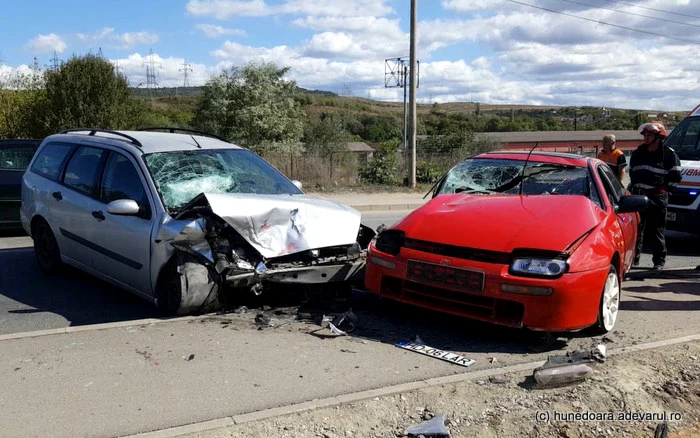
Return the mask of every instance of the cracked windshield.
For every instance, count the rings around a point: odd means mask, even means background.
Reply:
[[[145,161],[152,176],[157,189],[167,209],[172,211],[182,207],[200,193],[301,194],[302,192],[290,181],[259,157],[247,150],[219,150],[187,151],[149,154],[145,157]]]
[[[548,163],[529,162],[525,167],[525,161],[515,160],[480,159],[471,159],[465,161],[454,168],[448,173],[438,190],[438,194],[460,193],[483,194],[499,193],[516,194],[533,195],[547,194],[586,195],[590,194],[588,172],[587,168]]]

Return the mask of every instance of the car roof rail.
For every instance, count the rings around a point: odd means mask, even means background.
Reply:
[[[182,133],[195,134],[205,136],[213,138],[229,143],[229,141],[224,138],[214,134],[209,133],[202,131],[195,130],[187,128],[175,127],[150,127],[138,129],[138,131],[167,131],[171,133],[184,132]]]
[[[139,148],[143,147],[142,146],[141,142],[133,137],[123,133],[117,131],[101,129],[91,128],[75,128],[73,129],[64,130],[58,133],[61,134],[66,134],[80,132],[90,132],[86,135],[95,136],[96,132],[112,134],[123,137]]]

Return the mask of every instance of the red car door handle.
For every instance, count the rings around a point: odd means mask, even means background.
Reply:
[[[57,192],[59,191],[52,193],[53,198],[54,198],[58,201],[62,200],[63,198],[61,192]]]
[[[104,214],[100,211],[93,211],[92,214],[92,216],[100,221],[105,220],[105,218]]]

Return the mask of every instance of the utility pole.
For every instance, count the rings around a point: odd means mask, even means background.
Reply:
[[[417,122],[416,109],[417,69],[416,48],[417,16],[417,0],[411,0],[411,18],[410,41],[410,88],[409,99],[410,103],[409,114],[410,161],[408,185],[413,188],[416,188],[416,126]]]

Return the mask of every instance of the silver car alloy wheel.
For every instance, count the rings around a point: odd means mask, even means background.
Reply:
[[[603,296],[601,301],[602,323],[603,328],[607,331],[611,331],[615,324],[618,315],[620,300],[620,284],[616,272],[612,271],[607,276],[603,292]]]

